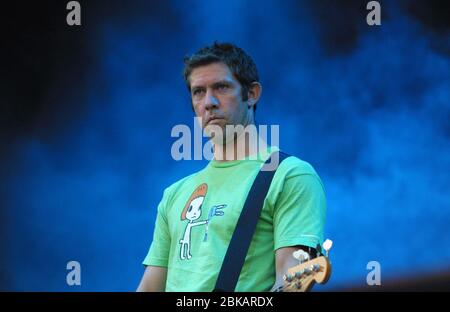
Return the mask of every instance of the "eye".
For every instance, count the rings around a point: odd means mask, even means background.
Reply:
[[[189,209],[188,207],[188,212],[191,212],[192,210],[192,205],[190,205]]]
[[[218,86],[217,84],[217,89],[223,91],[228,89],[230,87],[226,84],[219,84]]]
[[[202,92],[203,94],[203,89],[199,88],[197,88],[193,90],[192,93],[193,96],[199,96]]]

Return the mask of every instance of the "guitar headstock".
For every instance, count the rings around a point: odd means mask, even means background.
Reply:
[[[327,282],[331,274],[331,265],[328,258],[324,256],[320,256],[320,257],[310,260],[288,269],[287,273],[284,277],[284,283],[283,292],[306,292],[310,290],[315,283],[324,284]]]
[[[328,256],[333,243],[331,240],[328,239],[322,244],[325,251],[325,256],[322,256],[309,260],[309,254],[300,249],[293,253],[293,257],[299,260],[300,264],[288,269],[287,273],[283,277],[284,281],[283,292],[306,292],[310,290],[315,283],[324,284],[327,282],[331,274],[331,265]]]

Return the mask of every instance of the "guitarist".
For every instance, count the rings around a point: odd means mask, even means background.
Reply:
[[[214,147],[214,157],[205,168],[178,181],[166,188],[158,206],[153,239],[148,253],[143,262],[145,270],[137,291],[213,291],[227,248],[248,193],[256,176],[264,162],[277,147],[270,146],[262,150],[251,143],[259,138],[252,137],[245,131],[230,134],[227,125],[240,125],[248,129],[255,126],[255,112],[262,89],[255,64],[249,55],[236,45],[216,42],[201,49],[191,56],[185,58],[184,78],[191,96],[193,109],[205,133],[210,136]],[[291,254],[300,248],[310,253],[311,258],[316,257],[314,247],[322,243],[326,211],[326,199],[323,185],[317,173],[310,164],[291,155],[279,165],[268,191],[235,291],[268,291],[278,289],[283,283],[282,277],[289,268],[299,263]]]

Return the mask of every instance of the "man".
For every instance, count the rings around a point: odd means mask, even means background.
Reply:
[[[227,125],[248,127],[255,124],[255,111],[262,89],[254,62],[242,49],[232,44],[215,44],[203,48],[185,60],[184,76],[190,93],[194,112],[200,119],[205,132],[210,135],[214,148],[214,157],[204,169],[180,180],[166,189],[159,205],[152,244],[144,263],[146,269],[137,291],[212,291],[214,287],[234,229],[251,186],[263,163],[276,148],[271,146],[262,151],[256,150],[254,144],[248,144],[245,133],[230,134]],[[278,167],[266,197],[235,291],[273,291],[283,284],[282,277],[289,268],[299,263],[291,254],[300,248],[310,252],[314,256],[314,248],[322,243],[326,211],[325,193],[321,180],[310,164],[292,156],[285,159]],[[217,135],[215,130],[222,129],[222,135]]]

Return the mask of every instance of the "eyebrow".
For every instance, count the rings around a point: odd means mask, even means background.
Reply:
[[[216,82],[215,82],[210,85],[213,87],[213,88],[221,85],[227,85],[232,86],[233,84],[233,82],[228,80],[221,80]],[[191,91],[197,90],[198,89],[205,88],[205,86],[200,85],[198,86],[193,86],[191,87]]]
[[[227,80],[221,80],[223,81],[219,81],[212,84],[212,87],[216,87],[222,85],[227,85],[231,86],[232,84],[232,82]]]

